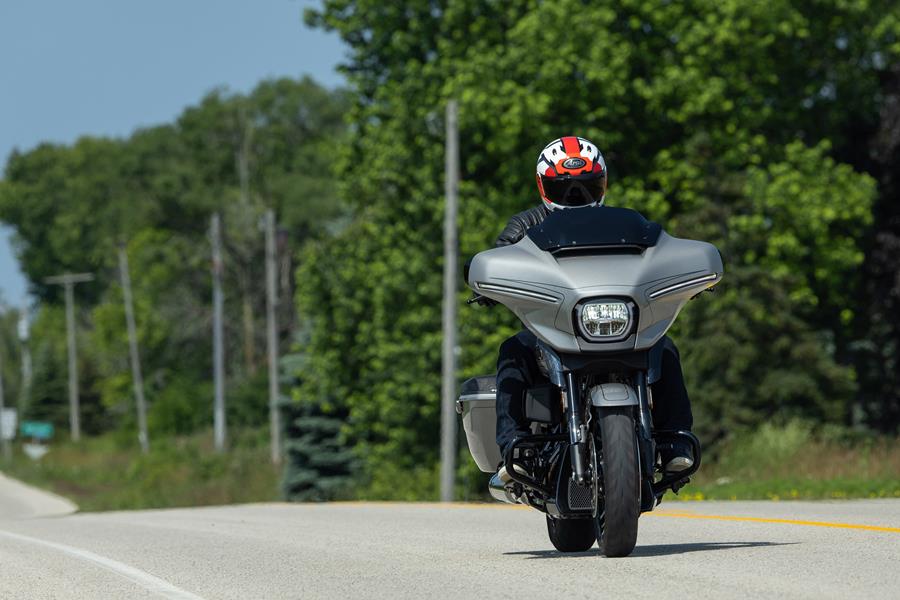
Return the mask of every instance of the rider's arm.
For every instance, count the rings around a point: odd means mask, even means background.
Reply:
[[[549,212],[542,205],[534,208],[524,211],[512,216],[503,230],[498,237],[495,243],[495,247],[499,247],[514,244],[521,240],[529,228],[542,222]]]
[[[515,243],[521,240],[525,232],[525,228],[518,214],[510,218],[510,219],[505,227],[498,237],[495,243],[495,247],[507,246]]]

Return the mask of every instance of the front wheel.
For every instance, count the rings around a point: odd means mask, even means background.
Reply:
[[[602,476],[603,494],[596,517],[596,534],[601,553],[608,557],[620,557],[630,555],[636,543],[640,510],[640,474],[635,423],[631,406],[601,409],[599,416],[599,438],[597,445]]]
[[[583,552],[589,550],[594,544],[596,537],[593,519],[560,519],[546,516],[549,538],[556,549],[562,552]]]

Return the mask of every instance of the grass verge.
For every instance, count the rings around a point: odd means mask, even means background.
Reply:
[[[735,436],[707,459],[692,483],[677,496],[667,495],[667,499],[698,500],[706,499],[727,500],[763,499],[774,500],[805,499],[900,498],[900,439],[873,437],[838,428],[816,428],[804,422],[792,421],[782,425],[766,424],[754,431]]]
[[[79,444],[57,443],[41,461],[31,461],[17,448],[13,461],[3,469],[7,474],[75,501],[84,511],[192,506],[279,500],[281,472],[269,462],[268,434],[266,429],[232,432],[229,452],[216,455],[210,430],[188,436],[153,439],[149,455],[141,455],[132,436],[119,433],[85,439]],[[800,421],[779,425],[767,424],[754,431],[742,433],[704,455],[704,464],[694,480],[677,495],[667,494],[666,500],[695,500],[900,498],[900,439],[867,436],[840,429],[816,428]],[[376,471],[380,475],[345,499],[418,501],[437,499],[438,466],[434,465],[410,473],[388,465]],[[491,501],[486,491],[489,475],[479,472],[462,448],[457,499],[473,501]]]
[[[2,469],[8,475],[71,499],[84,511],[176,507],[279,500],[280,470],[272,466],[269,457],[267,430],[230,431],[230,447],[226,453],[218,454],[214,451],[212,433],[208,431],[188,436],[152,439],[150,453],[142,455],[131,435],[111,434],[84,439],[78,444],[66,442],[52,444],[50,452],[38,461],[31,460],[17,447],[13,460]]]

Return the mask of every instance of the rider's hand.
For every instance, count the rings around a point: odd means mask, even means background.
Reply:
[[[476,303],[482,306],[490,307],[498,304],[498,302],[490,298],[476,293],[466,302],[469,304]]]
[[[477,301],[479,305],[489,307],[495,306],[499,303],[497,301],[485,296],[479,296]]]

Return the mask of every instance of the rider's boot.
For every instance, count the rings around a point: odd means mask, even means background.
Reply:
[[[660,445],[660,454],[664,472],[669,473],[676,473],[690,469],[694,463],[694,459],[691,445],[678,441]]]
[[[513,466],[514,471],[521,476],[529,477],[533,477],[531,466],[535,455],[533,448],[525,448],[517,451],[521,453],[515,459]],[[492,482],[505,486],[513,481],[512,477],[506,468],[505,463],[499,463],[497,472],[492,478]],[[520,437],[517,435],[511,444],[504,449],[502,455],[505,456],[509,449]],[[523,432],[519,435],[527,435],[531,432]]]

